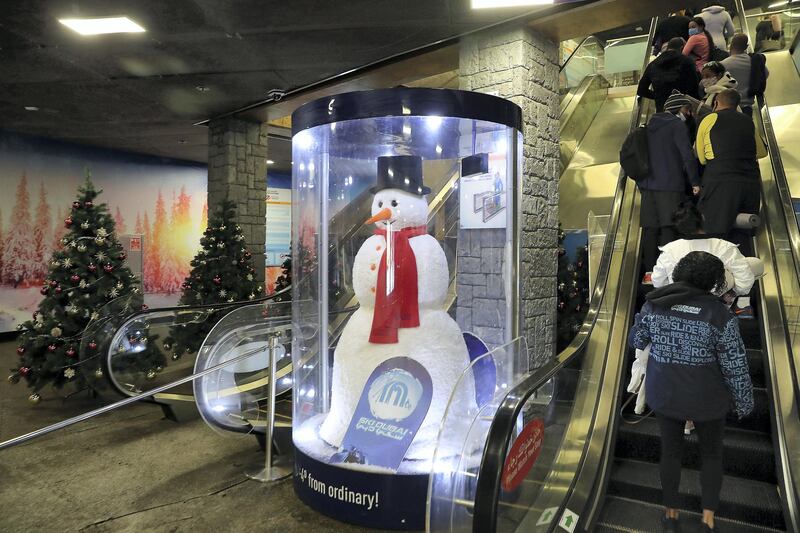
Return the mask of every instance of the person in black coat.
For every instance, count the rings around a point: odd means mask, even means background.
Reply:
[[[722,301],[711,293],[725,283],[724,265],[716,256],[696,250],[683,257],[673,271],[673,283],[649,293],[645,304],[637,315],[629,336],[629,344],[636,349],[650,348],[645,381],[646,402],[655,412],[661,435],[661,454],[660,469],[665,515],[662,520],[665,532],[678,531],[679,490],[684,439],[684,421],[693,420],[697,429],[702,467],[700,477],[702,493],[703,531],[714,531],[714,516],[719,504],[719,497],[723,476],[722,454],[725,419],[731,405],[740,418],[748,415],[755,406],[745,347],[739,331],[738,320]]]
[[[686,122],[692,119],[692,102],[684,95],[676,92],[667,99],[664,112],[654,114],[647,125],[648,153],[650,164],[650,174],[636,183],[641,193],[642,263],[646,274],[643,283],[650,284],[651,280],[648,276],[656,263],[660,247],[678,238],[672,224],[672,215],[685,199],[687,188],[691,187],[694,194],[698,194],[700,190],[699,166],[693,150]]]
[[[672,39],[677,37],[688,40],[688,30],[691,19],[686,15],[684,11],[679,11],[662,20],[658,25],[654,36],[653,45],[653,54],[657,56],[661,53],[663,44],[667,43]]]
[[[657,112],[662,112],[667,99],[674,90],[694,98],[699,98],[698,89],[699,80],[694,61],[681,53],[686,41],[680,38],[673,38],[668,44],[666,51],[660,55],[651,63],[646,68],[640,80],[637,90],[638,96],[655,100]]]

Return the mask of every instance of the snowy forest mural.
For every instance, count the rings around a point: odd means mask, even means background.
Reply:
[[[13,134],[0,131],[0,185],[4,194],[0,195],[0,332],[13,330],[18,322],[29,318],[40,298],[39,288],[47,273],[47,263],[53,250],[58,247],[65,230],[64,219],[69,212],[77,187],[83,182],[85,173],[90,172],[97,188],[104,191],[101,198],[114,216],[118,234],[138,233],[144,235],[144,289],[150,306],[175,304],[180,296],[182,282],[190,268],[190,260],[199,248],[199,240],[207,224],[206,185],[206,167],[196,164],[90,148]]]

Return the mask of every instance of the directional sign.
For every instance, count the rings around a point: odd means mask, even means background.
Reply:
[[[546,525],[550,523],[554,517],[558,510],[558,507],[551,507],[546,509],[545,509],[540,518],[536,524],[537,526],[542,525]]]
[[[579,516],[575,513],[570,510],[565,508],[564,512],[559,523],[559,526],[570,533],[573,533],[577,525],[578,520]]]

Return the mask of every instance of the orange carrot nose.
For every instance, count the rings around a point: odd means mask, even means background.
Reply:
[[[383,208],[382,210],[372,217],[365,221],[366,225],[377,223],[377,222],[390,219],[392,216],[392,211],[388,208]]]

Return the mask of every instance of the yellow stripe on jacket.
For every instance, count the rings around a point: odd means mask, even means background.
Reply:
[[[708,161],[714,159],[714,154],[711,139],[711,130],[716,123],[718,118],[718,113],[712,113],[705,117],[701,122],[698,128],[696,140],[696,149],[698,160],[702,165],[706,165]]]

